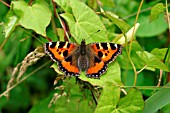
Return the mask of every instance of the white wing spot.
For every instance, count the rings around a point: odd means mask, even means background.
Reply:
[[[110,47],[110,43],[107,43],[107,44],[108,49],[112,48]]]
[[[115,47],[118,48],[117,45],[118,44],[114,44]]]
[[[66,42],[63,48],[67,48],[68,42]]]
[[[49,42],[49,46],[53,45],[52,44],[52,42]]]

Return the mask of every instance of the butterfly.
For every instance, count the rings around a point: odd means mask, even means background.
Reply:
[[[123,46],[119,44],[109,43],[104,42],[102,43],[91,43],[86,45],[84,38],[79,46],[77,43],[65,42],[60,42],[62,41],[54,42],[49,42],[44,45],[45,51],[51,58],[54,61],[58,63],[58,68],[67,76],[79,76],[82,70],[86,72],[86,76],[90,78],[100,78],[101,74],[105,73],[110,62],[114,61],[117,56],[122,53]]]

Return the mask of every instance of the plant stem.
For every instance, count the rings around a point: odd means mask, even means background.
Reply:
[[[49,61],[47,62],[36,69],[26,76],[19,81],[15,84],[9,88],[7,90],[6,88],[6,92],[5,90],[1,95],[0,93],[0,98],[10,91],[18,85],[24,81],[29,77],[41,69],[50,62],[52,61]]]
[[[136,17],[134,24],[134,28],[132,33],[132,37],[130,43],[129,51],[127,51],[127,54],[129,59],[134,71],[134,84],[132,85],[136,86],[137,77],[137,73],[136,68],[133,62],[130,57],[131,47],[132,49],[132,43],[134,35],[135,30],[135,26],[137,22],[141,8],[144,1],[145,0],[142,0],[139,7]],[[127,44],[127,41],[126,42]]]
[[[142,5],[144,1],[145,0],[142,0],[139,7],[136,17],[134,24],[134,28],[132,33],[132,37],[130,42],[129,55],[131,51],[132,43],[133,39],[135,30],[135,26],[137,22],[140,12]]]
[[[166,13],[168,22],[169,30],[169,35],[170,33],[170,20],[168,10],[168,5],[167,0],[165,0],[166,4]]]
[[[146,64],[141,70],[137,71],[137,75],[138,74],[144,70],[147,66]]]

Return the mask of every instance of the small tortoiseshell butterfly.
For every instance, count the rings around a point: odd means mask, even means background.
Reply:
[[[91,43],[86,45],[85,42],[85,40],[82,40],[81,45],[75,44],[77,43],[63,42],[59,42],[61,41],[55,42],[49,42],[45,44],[44,49],[45,47],[45,52],[56,62],[58,62],[58,67],[61,71],[65,73],[66,76],[70,76],[71,75],[75,76],[79,76],[82,70],[86,72],[86,76],[88,77],[95,78],[100,78],[100,75],[106,72],[107,68],[107,66],[110,62],[115,60],[116,57],[120,54],[121,54],[123,46],[118,44],[110,43]]]

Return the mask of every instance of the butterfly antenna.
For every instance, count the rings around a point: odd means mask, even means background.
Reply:
[[[97,31],[91,35],[87,38],[85,39],[87,40],[91,37],[92,37],[97,33],[101,31],[99,30]]]

